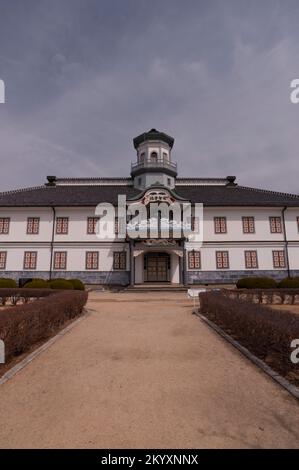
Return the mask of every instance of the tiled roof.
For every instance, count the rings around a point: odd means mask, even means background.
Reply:
[[[193,202],[200,202],[208,206],[299,206],[299,195],[295,195],[241,186],[236,185],[216,186],[180,186],[175,190],[179,195]]]
[[[117,205],[117,195],[124,194],[128,199],[133,198],[138,195],[140,191],[131,186],[121,185],[70,185],[45,186],[35,187],[0,193],[0,206],[4,207],[41,206],[94,206],[101,202],[109,202]],[[290,206],[299,207],[299,195],[294,195],[233,185],[186,185],[181,184],[175,188],[175,193],[179,196],[192,202],[202,203],[207,206]]]

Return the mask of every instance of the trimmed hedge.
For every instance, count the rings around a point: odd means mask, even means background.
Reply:
[[[236,284],[237,288],[241,288],[254,289],[259,288],[263,289],[267,289],[271,288],[272,289],[277,287],[277,283],[274,279],[265,277],[249,277],[245,278],[242,278],[238,280]]]
[[[64,279],[55,279],[48,282],[51,289],[59,289],[68,290],[73,289],[73,287],[72,283]]]
[[[50,288],[44,289],[17,288],[0,288],[0,305],[5,305],[10,298],[13,305],[16,305],[19,300],[22,300],[26,302],[32,298],[38,299],[50,295],[54,293]]]
[[[68,282],[70,282],[75,290],[85,290],[85,286],[83,282],[81,280],[77,279],[68,279]]]
[[[278,287],[281,288],[299,288],[299,279],[293,278],[288,278],[284,279],[278,283]]]
[[[31,288],[29,289],[36,288],[43,288],[41,289],[49,288],[49,285],[47,281],[40,279],[34,279],[33,281],[27,282],[24,286],[24,288]]]
[[[17,284],[15,280],[7,278],[0,278],[0,288],[16,288],[17,286]]]
[[[256,304],[240,299],[231,299],[225,296],[221,293],[209,292],[199,294],[201,312],[235,338],[244,346],[283,375],[287,375],[290,372],[295,372],[298,366],[291,362],[290,357],[292,350],[290,346],[293,339],[299,338],[299,315],[288,311],[275,310],[260,304]]]
[[[13,357],[28,351],[32,346],[52,336],[68,321],[80,315],[87,300],[87,292],[55,292],[51,294],[47,293],[48,297],[41,299],[29,304],[25,304],[5,309],[0,312],[0,338],[5,342],[5,347],[6,363]]]

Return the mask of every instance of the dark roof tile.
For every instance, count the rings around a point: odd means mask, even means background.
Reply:
[[[0,193],[0,206],[4,207],[39,206],[94,206],[102,202],[109,202],[117,205],[117,198],[119,194],[125,194],[128,199],[133,198],[141,192],[131,186],[119,185],[58,185],[56,186],[44,186]],[[205,186],[191,185],[180,185],[175,188],[176,194],[182,198],[189,200],[193,203],[197,202],[202,203],[207,206],[290,206],[299,207],[299,196],[288,194],[245,187],[228,185],[209,185]]]

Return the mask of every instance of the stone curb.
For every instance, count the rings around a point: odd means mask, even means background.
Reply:
[[[197,311],[192,312],[206,323],[221,336],[226,340],[233,346],[238,350],[252,362],[265,372],[265,373],[278,383],[285,389],[294,397],[299,401],[299,388],[292,384],[286,379],[276,372],[263,361],[250,352],[250,351],[235,340],[217,325],[206,317]]]
[[[85,313],[62,330],[56,335],[50,339],[48,341],[28,355],[25,358],[10,369],[0,378],[0,386],[2,385],[10,379],[30,363],[37,357],[53,345],[57,341],[66,334],[72,329],[80,322],[91,314],[92,310],[85,309]]]

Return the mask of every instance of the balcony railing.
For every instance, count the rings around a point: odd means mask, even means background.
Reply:
[[[145,160],[142,162],[132,163],[131,166],[131,172],[134,172],[141,169],[145,169],[150,168],[148,169],[154,168],[158,168],[167,169],[172,171],[177,172],[177,164],[175,163],[170,162],[162,160],[152,161]]]

